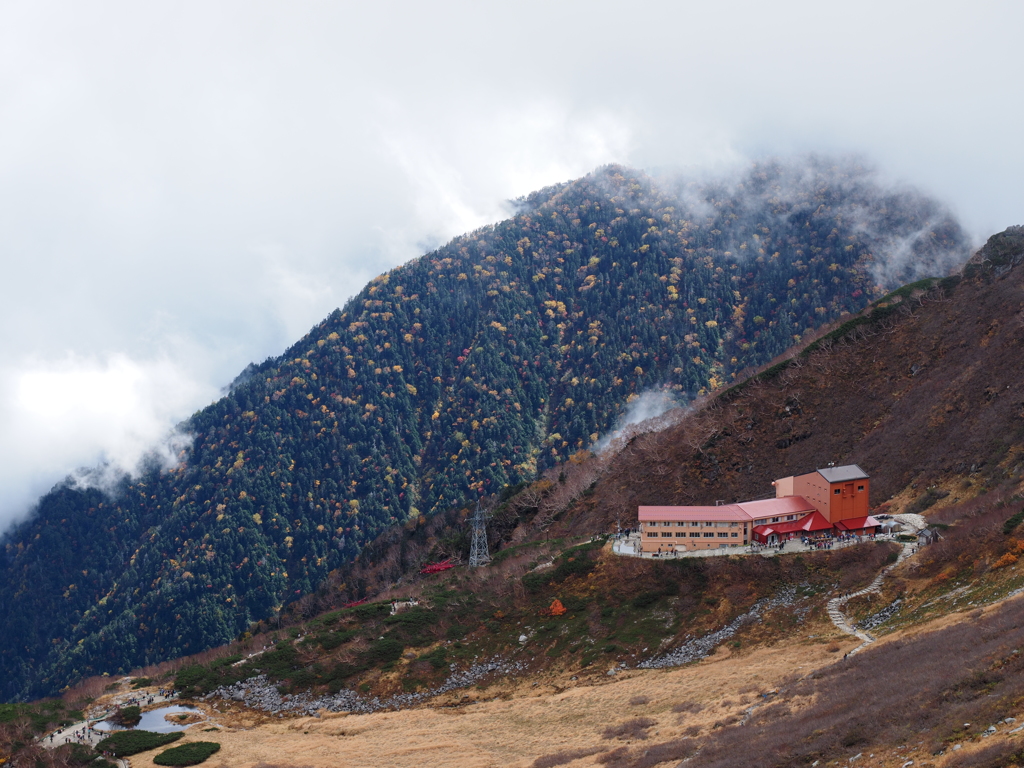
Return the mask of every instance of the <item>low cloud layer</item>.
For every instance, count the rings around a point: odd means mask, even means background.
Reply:
[[[105,487],[123,473],[134,473],[143,459],[155,460],[166,466],[173,466],[189,438],[175,429],[179,419],[197,404],[208,402],[216,393],[203,383],[195,380],[168,358],[136,361],[117,354],[106,359],[69,357],[54,361],[35,361],[18,370],[0,369],[6,387],[0,417],[5,425],[0,466],[0,484],[6,489],[9,509],[27,508],[39,494],[48,490],[56,480],[70,474],[77,483]]]
[[[1024,147],[1016,136],[1024,108],[1005,88],[1019,68],[1014,37],[1024,21],[1024,6],[1010,2],[895,6],[881,1],[833,7],[810,2],[704,4],[577,2],[491,6],[459,2],[403,6],[238,2],[153,4],[40,0],[0,6],[0,319],[0,528],[27,512],[34,496],[77,468],[104,456],[126,468],[253,361],[278,353],[377,274],[459,234],[505,215],[507,200],[615,161],[648,168],[717,169],[736,167],[750,158],[812,151],[865,153],[888,174],[947,200],[977,239],[1024,219]]]

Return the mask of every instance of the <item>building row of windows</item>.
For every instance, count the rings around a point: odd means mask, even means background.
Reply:
[[[783,521],[783,516],[778,516],[776,517],[760,519],[754,521],[754,525],[762,525],[772,523],[778,523]],[[785,516],[784,519],[786,521],[796,520],[804,516],[794,514]]]
[[[674,537],[679,538],[738,538],[738,532],[707,532],[677,532],[674,533],[670,532],[661,532],[659,537],[666,538],[670,538]],[[658,532],[648,532],[648,537],[655,538],[659,536]]]
[[[725,528],[723,527],[736,528],[741,524],[737,522],[718,522],[678,521],[674,522],[668,521],[648,521],[643,525],[653,527],[661,526],[666,527],[712,527]]]
[[[864,485],[858,485],[857,490],[858,492],[862,492],[866,489]],[[833,492],[835,496],[836,495],[840,495],[841,493],[841,489],[839,488],[835,488]]]

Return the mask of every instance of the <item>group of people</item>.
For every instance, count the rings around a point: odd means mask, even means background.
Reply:
[[[65,735],[65,728],[60,728],[47,736],[51,745],[56,741],[60,743],[60,737],[63,737],[63,743],[91,743],[94,738],[101,738],[109,734],[94,727],[92,723],[87,722],[81,727]],[[157,698],[153,695],[146,696],[131,696],[123,702],[119,706],[145,706],[152,705]],[[165,699],[171,699],[177,697],[177,691],[173,689],[159,688],[159,696]]]
[[[810,537],[801,537],[801,541],[803,545],[813,549],[826,550],[832,549],[836,539],[830,536]]]
[[[74,742],[81,743],[91,743],[91,738],[99,733],[91,723],[86,723],[84,726],[73,731],[64,737],[64,743],[70,743]],[[51,744],[55,741],[55,737],[64,736],[64,728],[61,728],[49,735],[49,740]]]

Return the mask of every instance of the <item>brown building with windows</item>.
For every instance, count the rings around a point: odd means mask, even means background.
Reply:
[[[868,515],[869,476],[855,465],[822,469],[803,475],[775,480],[776,498],[716,506],[643,506],[638,509],[641,532],[641,552],[689,551],[743,546],[755,541],[771,544],[803,536],[826,536],[844,533],[870,535],[877,531],[879,523]]]

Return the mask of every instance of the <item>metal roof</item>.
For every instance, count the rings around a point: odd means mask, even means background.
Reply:
[[[813,511],[815,508],[801,496],[794,496],[716,506],[641,506],[638,510],[640,521],[750,521],[755,518],[780,516]]]
[[[745,502],[735,504],[752,518],[771,517],[812,511],[816,508],[801,496],[788,496],[784,497]]]
[[[730,504],[715,506],[642,506],[638,508],[639,521],[691,521],[724,522],[728,521],[747,522],[751,519],[739,506]]]
[[[866,516],[867,517],[854,518],[838,521],[835,527],[845,530],[856,530],[875,527],[882,525],[874,517]]]
[[[816,511],[798,520],[755,526],[752,532],[762,535],[793,533],[797,531],[812,532],[832,529],[832,524],[820,513]]]
[[[844,482],[853,480],[864,479],[868,479],[869,475],[856,465],[847,465],[843,466],[820,469],[816,471],[830,483]]]

